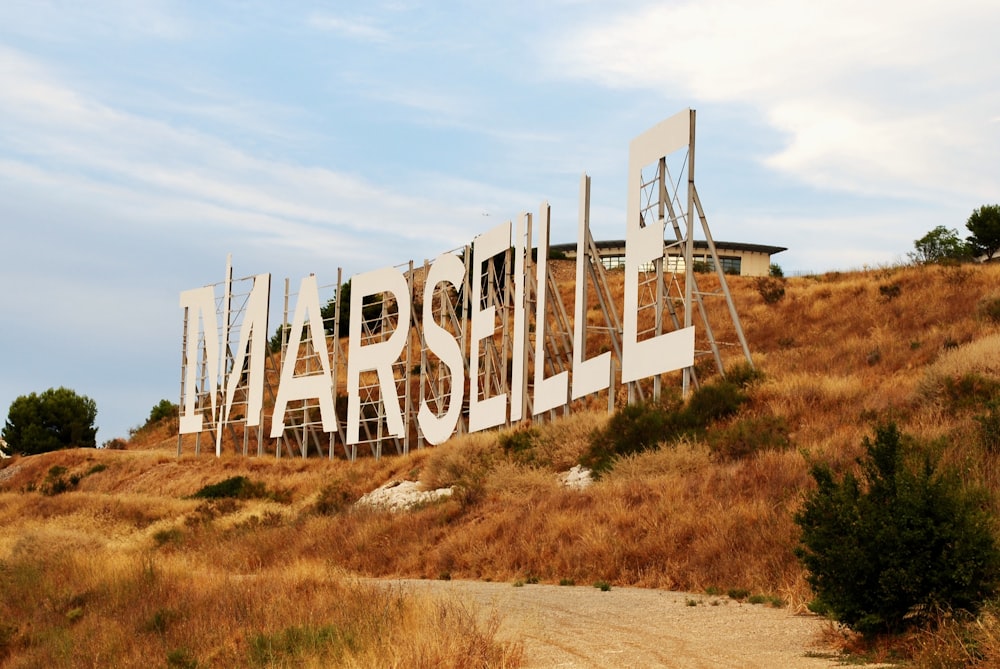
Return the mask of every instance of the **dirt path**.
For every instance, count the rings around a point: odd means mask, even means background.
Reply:
[[[671,667],[701,669],[735,668],[828,669],[837,665],[834,650],[816,646],[826,623],[820,618],[757,605],[741,604],[727,598],[632,588],[613,588],[607,592],[587,586],[526,585],[518,588],[509,583],[404,580],[395,582],[416,593],[427,592],[478,604],[485,611],[496,610],[502,617],[501,636],[524,641],[526,668],[568,667],[579,668]]]

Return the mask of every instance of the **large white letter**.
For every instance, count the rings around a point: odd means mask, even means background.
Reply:
[[[244,368],[248,367],[248,403],[245,421],[247,426],[258,426],[260,422],[264,388],[264,364],[268,332],[268,314],[270,283],[270,274],[262,274],[254,277],[253,287],[249,295],[240,330],[240,341],[235,354],[234,364],[226,383],[226,398],[223,422],[228,421],[239,381],[242,376]],[[249,348],[249,362],[246,361],[246,355]]]
[[[437,416],[429,409],[426,399],[421,403],[418,413],[418,422],[425,439],[430,443],[436,445],[444,442],[453,434],[461,413],[464,396],[465,375],[460,347],[454,335],[434,321],[433,306],[435,288],[442,282],[450,283],[457,288],[461,288],[464,280],[465,268],[463,263],[457,256],[445,252],[436,259],[427,274],[424,287],[422,323],[427,346],[449,370],[451,377],[447,413],[443,416]]]
[[[694,327],[690,326],[638,342],[638,283],[640,267],[662,257],[664,253],[664,221],[660,219],[644,225],[641,219],[641,172],[642,168],[677,150],[687,146],[690,140],[690,110],[685,110],[660,123],[630,142],[627,204],[623,338],[622,382],[625,383],[693,365],[694,349]]]
[[[539,220],[539,237],[536,268],[536,280],[537,290],[536,297],[533,413],[537,415],[546,411],[566,404],[568,400],[568,372],[564,371],[545,379],[545,355],[547,292],[547,261],[549,253],[550,207],[546,202],[541,204]]]
[[[180,306],[186,310],[186,331],[184,395],[182,399],[182,411],[179,421],[179,433],[185,434],[202,432],[204,416],[196,411],[198,367],[199,319],[204,333],[204,363],[209,387],[207,391],[211,399],[212,420],[216,415],[217,379],[220,367],[220,342],[215,304],[214,289],[210,286],[185,291],[180,294]]]
[[[357,444],[360,440],[360,375],[362,371],[376,370],[388,428],[391,435],[399,437],[403,436],[404,428],[401,409],[399,405],[392,365],[398,358],[406,343],[409,332],[411,305],[409,290],[405,277],[395,268],[389,267],[351,277],[351,312],[349,340],[348,375],[347,379],[349,398],[348,405],[347,444]],[[363,297],[390,292],[395,298],[398,311],[398,322],[395,330],[387,340],[362,346],[361,341],[363,319]]]
[[[576,285],[573,360],[572,394],[573,400],[604,389],[610,385],[611,353],[607,351],[586,361],[587,291],[586,258],[590,255],[587,240],[589,230],[590,178],[585,174],[581,176],[576,269]]]
[[[489,259],[510,249],[510,222],[508,221],[475,238],[473,245],[473,295],[471,313],[470,391],[469,430],[473,432],[502,424],[505,420],[507,397],[506,393],[482,400],[479,399],[479,371],[480,341],[487,337],[493,337],[496,329],[494,305],[489,305],[486,309],[482,309],[483,265]]]
[[[333,401],[334,387],[322,319],[316,277],[310,276],[302,279],[291,328],[289,340],[282,366],[278,391],[272,418],[271,438],[280,438],[284,429],[284,415],[289,401],[318,398],[322,424],[324,432],[333,432],[337,430],[335,407]],[[296,376],[295,371],[301,340],[301,333],[307,321],[314,350],[321,362],[321,370],[314,374]]]
[[[512,422],[520,421],[525,413],[527,396],[526,389],[526,347],[528,331],[527,315],[525,306],[526,286],[525,253],[531,251],[531,214],[523,213],[519,216],[516,228],[514,248],[514,308],[512,370],[510,385],[510,418]]]

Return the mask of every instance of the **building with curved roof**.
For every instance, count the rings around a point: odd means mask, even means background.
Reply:
[[[716,241],[715,245],[723,271],[729,274],[744,276],[766,276],[770,273],[771,257],[776,254],[785,251],[786,247],[737,242]],[[625,264],[625,240],[595,241],[602,262],[607,269],[623,268]],[[703,262],[706,270],[713,271],[714,265],[707,241],[703,240],[695,240],[693,262],[697,265]],[[667,269],[671,271],[684,271],[684,261],[681,247],[676,244],[669,245],[665,244],[665,251],[668,262]],[[550,251],[554,254],[562,254],[568,259],[576,259],[577,243],[551,244]]]

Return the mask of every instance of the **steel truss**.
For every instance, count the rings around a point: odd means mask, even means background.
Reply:
[[[385,341],[399,328],[409,329],[404,350],[392,366],[393,388],[386,396],[375,371],[360,375],[360,427],[358,444],[346,444],[346,326],[341,317],[349,312],[342,270],[338,269],[336,284],[319,287],[320,296],[329,296],[323,311],[323,342],[313,341],[313,329],[305,326],[299,338],[290,337],[289,303],[298,299],[286,278],[279,350],[268,350],[265,403],[274,404],[281,361],[293,352],[296,356],[295,376],[310,376],[327,366],[334,382],[335,431],[324,430],[318,398],[288,402],[283,433],[274,443],[275,457],[318,455],[334,459],[338,447],[345,458],[353,461],[366,446],[371,457],[380,458],[388,448],[400,455],[428,444],[416,418],[422,405],[438,418],[449,411],[456,371],[440,361],[427,344],[425,316],[457,340],[463,365],[463,406],[455,433],[467,433],[472,374],[470,316],[474,295],[480,295],[478,309],[495,308],[494,330],[480,340],[476,369],[477,402],[505,394],[512,401],[505,425],[524,420],[540,421],[588,404],[585,397],[570,403],[568,382],[566,402],[554,409],[534,411],[536,350],[542,353],[540,365],[546,378],[572,373],[574,331],[550,262],[533,258],[533,215],[523,213],[514,226],[513,246],[482,262],[478,291],[473,287],[475,247],[467,246],[448,252],[461,260],[465,277],[460,288],[443,281],[432,288],[429,309],[423,302],[431,262],[396,267],[405,277],[411,310],[402,314],[392,294],[367,295],[362,309],[361,346]],[[639,270],[638,341],[696,325],[695,364],[681,371],[682,392],[698,386],[697,364],[707,358],[721,376],[725,375],[723,348],[738,346],[748,365],[752,359],[694,180],[694,111],[690,109],[690,140],[685,148],[644,167],[637,187],[641,193],[640,226],[664,222],[663,255]],[[210,417],[202,430],[214,434],[218,455],[224,440],[246,456],[255,440],[258,456],[264,453],[265,415],[256,427],[247,426],[248,388],[245,374],[233,375],[234,355],[249,300],[252,277],[233,281],[230,262],[215,307],[223,326],[224,373],[213,381],[204,331],[197,342],[200,366],[194,388],[186,387],[189,359],[182,354],[181,398],[194,391],[197,409]],[[583,314],[582,356],[586,356],[588,338],[595,339],[612,355],[606,405],[610,413],[619,402],[623,344],[622,322],[606,270],[590,231],[590,176],[581,177],[581,243],[577,251],[582,258],[577,315]],[[713,291],[700,289],[692,252],[696,230],[704,237],[719,287]],[[719,341],[705,305],[708,298],[724,298],[737,343]],[[667,376],[657,375],[650,381],[626,383],[627,402],[659,399]],[[386,419],[387,402],[400,407],[404,428],[402,436],[391,436]],[[548,253],[549,206],[543,203],[538,223],[541,255]],[[228,383],[235,384],[233,410],[229,415],[218,409]],[[597,323],[587,323],[588,307],[595,303],[600,315]],[[188,314],[186,309],[183,351],[188,351]],[[536,308],[544,290],[544,312],[536,317]],[[299,339],[298,351],[289,352],[289,341]],[[544,267],[542,282],[536,278],[536,264]],[[195,439],[195,454],[200,453],[200,432]]]

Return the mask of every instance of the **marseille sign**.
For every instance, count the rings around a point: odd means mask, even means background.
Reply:
[[[554,295],[549,265],[549,207],[544,202],[536,220],[529,213],[478,234],[462,251],[443,253],[420,268],[385,267],[350,277],[349,305],[341,306],[340,279],[335,297],[336,315],[324,321],[324,301],[315,275],[302,278],[291,310],[286,306],[280,361],[268,370],[271,288],[269,273],[241,279],[246,287],[234,309],[232,281],[185,291],[179,296],[185,319],[182,365],[180,435],[213,431],[218,453],[225,427],[237,423],[265,434],[265,390],[273,400],[268,437],[279,441],[293,432],[301,445],[304,425],[329,436],[331,457],[335,440],[346,447],[382,439],[405,439],[414,431],[421,441],[439,445],[461,429],[473,432],[525,420],[613,386],[617,364],[623,385],[694,365],[694,328],[688,315],[672,332],[640,333],[640,277],[664,259],[664,215],[649,216],[648,193],[642,190],[642,169],[687,146],[692,154],[694,111],[685,110],[640,135],[630,144],[624,261],[624,302],[614,361],[611,350],[587,357],[587,285],[597,259],[585,250],[594,248],[589,231],[589,177],[581,178],[572,351],[563,364],[554,364],[550,347]],[[339,331],[342,314],[349,314],[347,332]],[[690,241],[692,208],[686,213]]]

